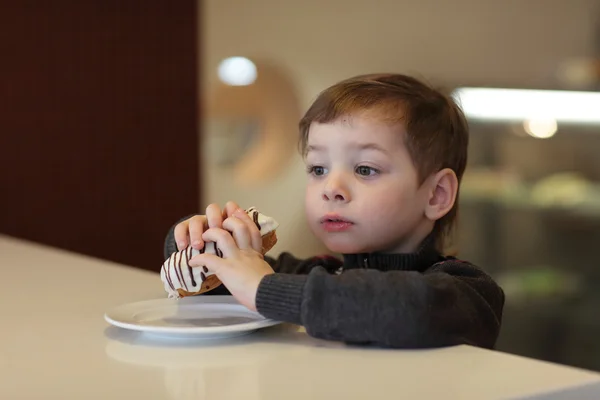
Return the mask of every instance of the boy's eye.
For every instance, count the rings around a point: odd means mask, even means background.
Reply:
[[[371,167],[365,166],[358,166],[356,169],[356,173],[362,176],[371,176],[376,174],[380,172],[376,169]]]
[[[309,166],[308,168],[308,172],[316,176],[321,176],[325,174],[326,172],[324,167],[320,166]]]

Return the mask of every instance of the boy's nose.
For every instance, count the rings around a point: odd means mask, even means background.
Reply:
[[[350,199],[350,194],[347,186],[339,176],[330,176],[325,185],[322,196],[323,200],[327,201],[331,201],[348,202]]]

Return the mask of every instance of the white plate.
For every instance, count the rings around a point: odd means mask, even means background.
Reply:
[[[184,337],[210,339],[232,337],[250,333],[262,328],[279,324],[280,322],[268,319],[255,312],[249,310],[240,304],[231,296],[195,296],[179,299],[161,299],[144,301],[126,304],[114,308],[105,313],[105,320],[109,323],[121,328],[145,332],[153,335],[173,337]]]

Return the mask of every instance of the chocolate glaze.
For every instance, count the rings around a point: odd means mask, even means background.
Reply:
[[[165,269],[165,277],[168,284],[171,289],[176,290],[171,275],[171,269],[173,269],[179,282],[183,285],[186,291],[190,291],[190,290],[183,275],[183,259],[185,256],[185,261],[191,281],[192,287],[196,287],[198,285],[193,274],[193,269],[189,264],[193,254],[193,248],[190,246],[184,250],[172,254],[167,262],[167,266]],[[213,246],[213,251],[218,257],[223,258],[223,254],[222,250],[218,248],[216,242],[211,242]],[[200,273],[203,282],[207,279],[206,273],[210,270],[205,266],[203,265],[201,275]],[[260,230],[260,224],[258,224],[258,214],[255,211],[253,218]],[[206,250],[206,244],[199,251],[200,254],[204,254]],[[210,288],[208,285],[206,289]]]
[[[165,277],[169,285],[172,290],[175,290],[175,288],[172,281],[170,277],[170,263],[173,257],[173,254],[169,259],[167,263],[167,267],[165,271]]]
[[[197,286],[197,282],[195,280],[193,275],[193,271],[192,267],[188,265],[188,269],[192,282],[193,287]],[[199,251],[200,255],[201,254],[205,253],[206,243]],[[191,250],[190,252],[190,259],[191,257]],[[204,278],[203,279],[204,281]]]
[[[188,271],[190,275],[192,284],[193,287],[197,286],[197,284],[195,280],[193,275],[193,271],[192,267],[188,265]]]
[[[259,224],[258,218],[259,214],[258,211],[253,211],[253,220],[259,231],[262,229],[260,223]]]
[[[192,267],[188,264],[188,271],[191,279],[192,285],[193,287],[197,286],[197,284],[195,280],[193,275],[193,271]]]
[[[183,275],[181,269],[181,262],[183,258],[183,252],[176,252],[174,256],[173,265],[177,278],[179,282],[183,282]],[[178,261],[177,263],[177,258],[178,254],[180,256]]]
[[[178,266],[180,277],[181,275],[181,284],[182,282],[184,286],[186,291],[188,291],[188,289],[187,285],[183,276],[182,267],[182,263],[184,255],[185,255],[186,260],[186,264],[189,259],[188,255],[188,251],[187,249],[183,251],[179,260]]]

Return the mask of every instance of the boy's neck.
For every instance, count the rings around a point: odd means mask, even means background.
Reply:
[[[435,250],[435,238],[433,234],[429,234],[420,244],[415,251],[408,253],[386,253],[378,252],[355,254],[344,254],[344,269],[368,268],[385,271],[392,270],[403,270],[420,271],[428,268],[436,262],[437,262],[443,257]]]
[[[433,226],[423,224],[419,227],[408,237],[400,243],[395,246],[389,250],[385,250],[379,251],[379,253],[388,254],[411,254],[416,252],[422,247],[424,242],[432,235],[433,230]]]

